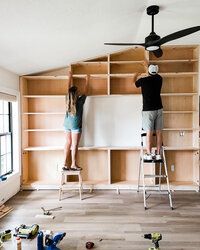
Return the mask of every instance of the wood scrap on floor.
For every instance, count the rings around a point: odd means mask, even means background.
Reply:
[[[1,205],[0,208],[0,218],[4,217],[6,215],[13,210],[13,208],[5,205]]]

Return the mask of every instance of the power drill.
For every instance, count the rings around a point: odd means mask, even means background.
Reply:
[[[53,235],[54,234],[47,234],[44,238],[44,234],[41,230],[38,234],[37,241],[37,250],[59,250],[61,249],[57,248],[57,244],[66,236],[66,233],[64,232],[58,232]],[[44,245],[45,242],[45,247]]]
[[[35,224],[34,224],[31,226],[27,226],[23,224],[19,226],[20,227],[15,228],[16,234],[15,232],[14,236],[19,236],[17,237],[29,239],[32,238],[37,235],[37,233],[39,229],[39,225]]]
[[[152,233],[150,234],[144,234],[144,238],[147,239],[149,239],[153,241],[151,242],[155,245],[152,249],[152,247],[148,249],[151,250],[160,250],[159,246],[159,242],[162,238],[162,235],[159,233]]]
[[[12,235],[12,234],[11,230],[5,230],[5,231],[0,233],[0,249],[2,246],[4,241],[6,241],[10,239],[11,239]]]

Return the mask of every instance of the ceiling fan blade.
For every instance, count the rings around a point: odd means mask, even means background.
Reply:
[[[104,43],[104,45],[112,45],[125,46],[130,46],[134,45],[145,46],[145,44],[143,43]]]
[[[191,34],[200,30],[200,26],[196,26],[182,30],[176,32],[168,35],[162,38],[157,41],[153,42],[152,45],[155,44],[161,45],[167,42],[183,37]]]
[[[158,58],[162,56],[163,54],[163,52],[161,48],[157,49],[159,50],[152,51],[152,52],[155,56],[156,57]]]

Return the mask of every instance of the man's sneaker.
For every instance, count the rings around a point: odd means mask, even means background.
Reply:
[[[155,160],[156,156],[156,154],[155,153],[151,153],[152,159]]]
[[[155,156],[155,160],[158,160],[156,161],[161,160],[162,160],[162,158],[160,154],[156,154]]]
[[[150,154],[145,153],[143,157],[143,159],[148,161],[152,161],[153,159],[152,155]]]

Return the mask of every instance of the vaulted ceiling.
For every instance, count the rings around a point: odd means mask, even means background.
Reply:
[[[149,5],[156,4],[160,6],[160,13],[155,16],[155,30],[158,35],[163,36],[188,27],[200,25],[200,0],[87,0],[0,0],[0,66],[20,75],[33,73],[66,66],[74,62],[102,55],[123,49],[125,47],[105,46],[103,42],[144,42],[144,38],[151,32],[151,17],[146,14],[146,9]],[[176,40],[167,44],[200,44],[200,31],[189,36]]]

